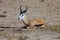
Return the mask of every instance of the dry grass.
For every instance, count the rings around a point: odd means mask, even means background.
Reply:
[[[60,25],[51,25],[46,28],[49,29],[53,31],[58,32],[60,33]]]

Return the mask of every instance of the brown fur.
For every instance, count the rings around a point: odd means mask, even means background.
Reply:
[[[34,28],[36,24],[37,25],[40,25],[41,27],[45,27],[44,26],[45,23],[43,19],[36,19],[38,18],[34,19],[29,20],[31,19],[27,19],[29,18],[25,16],[23,20],[25,22],[23,23],[30,26],[28,27]],[[38,26],[37,26],[37,27],[38,27]]]
[[[40,25],[42,26],[40,27],[44,27],[41,25],[44,25],[44,23],[45,23],[43,19],[32,19],[34,20],[30,20],[29,26],[33,28],[36,26],[34,25]],[[37,26],[37,27],[38,27],[39,26]]]

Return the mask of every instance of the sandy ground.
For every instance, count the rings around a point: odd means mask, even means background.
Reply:
[[[31,19],[34,18],[43,18],[45,21],[46,25],[60,25],[60,0],[0,0],[0,27],[3,27],[1,26],[6,27],[21,27],[25,25],[19,20],[18,21],[19,11],[19,6],[22,5],[28,5],[28,10],[26,15]],[[4,29],[2,30],[1,28],[0,36],[0,40],[60,40],[60,33],[59,33],[52,31],[51,31],[47,29],[43,28],[41,32],[41,29],[31,30],[23,29],[19,31],[13,31],[20,28],[13,29],[15,28],[11,28],[9,29]],[[59,27],[59,29],[60,29],[60,28]],[[20,31],[21,31],[21,32],[20,33]]]

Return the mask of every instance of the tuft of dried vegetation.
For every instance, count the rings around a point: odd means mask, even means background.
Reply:
[[[8,12],[6,11],[2,12],[5,14]]]
[[[7,16],[3,14],[0,14],[0,17],[4,17],[3,18]]]
[[[41,2],[44,2],[44,0],[41,0]]]
[[[2,0],[0,0],[0,3],[2,3]]]

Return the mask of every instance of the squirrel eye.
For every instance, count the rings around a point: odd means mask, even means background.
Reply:
[[[23,15],[22,14],[22,16],[23,16]]]

